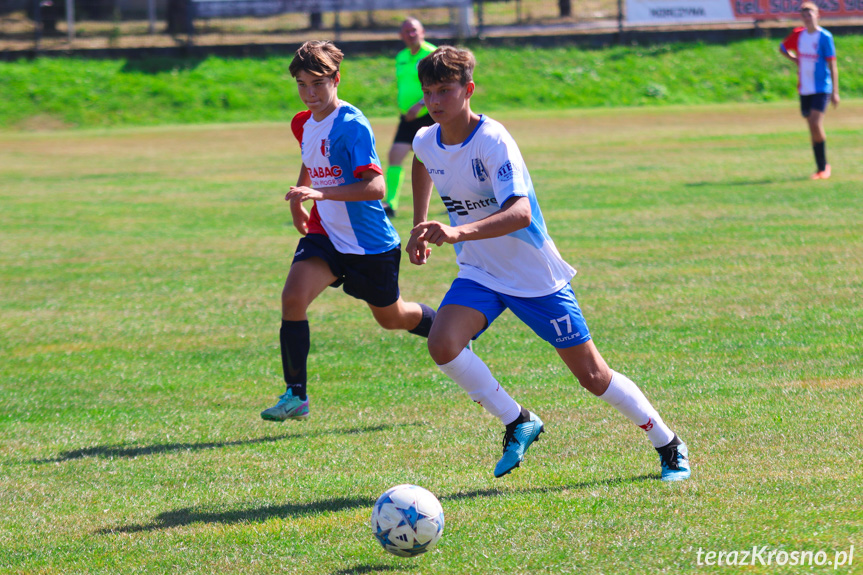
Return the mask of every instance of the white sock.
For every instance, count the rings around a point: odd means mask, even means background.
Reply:
[[[513,400],[495,379],[486,365],[480,358],[469,349],[465,348],[453,361],[437,366],[468,393],[472,400],[476,402],[506,425],[516,420],[520,414],[521,406]]]
[[[646,431],[649,439],[655,448],[664,446],[672,441],[674,434],[669,427],[665,424],[656,411],[638,387],[630,379],[616,371],[612,371],[612,379],[606,392],[599,397],[614,407],[634,423]]]

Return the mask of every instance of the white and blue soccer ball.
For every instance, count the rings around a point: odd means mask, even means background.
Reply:
[[[413,557],[431,550],[441,537],[444,527],[444,515],[440,502],[431,492],[419,486],[403,484],[391,488],[381,495],[373,507],[371,525],[374,536],[387,551],[395,555],[405,557]]]

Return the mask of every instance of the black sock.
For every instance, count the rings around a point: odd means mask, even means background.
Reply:
[[[291,390],[294,396],[303,400],[307,399],[306,391],[307,373],[307,360],[310,348],[310,333],[308,321],[288,321],[282,320],[280,331],[280,343],[283,369],[287,390]]]
[[[813,144],[813,151],[815,156],[818,172],[825,171],[827,162],[826,157],[826,142],[821,142]]]
[[[660,451],[669,447],[674,446],[680,445],[682,442],[675,433],[674,436],[670,442],[666,445],[661,447],[656,448],[657,451]]]
[[[530,420],[530,413],[527,409],[522,406],[519,415],[514,421],[507,425],[507,427],[514,427],[522,423],[526,422]]]
[[[409,333],[428,338],[436,313],[435,310],[423,303],[419,303],[422,310],[422,317],[418,325],[409,331]]]

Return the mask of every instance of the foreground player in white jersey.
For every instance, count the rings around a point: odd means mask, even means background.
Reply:
[[[302,235],[282,292],[281,352],[286,390],[276,405],[260,412],[264,420],[305,419],[309,414],[309,402],[306,390],[310,335],[307,308],[328,286],[343,287],[345,293],[366,302],[378,324],[387,329],[402,329],[423,337],[428,335],[435,313],[428,305],[402,301],[398,284],[400,253],[399,237],[386,215],[380,201],[384,195],[385,185],[371,127],[362,112],[337,97],[343,53],[330,42],[306,42],[297,51],[289,67],[290,74],[296,79],[299,95],[309,110],[296,114],[291,127],[301,146],[302,164],[297,184],[284,197],[290,204],[294,225]],[[303,201],[314,201],[311,213],[304,208]]]
[[[514,401],[494,378],[482,360],[465,346],[484,331],[507,308],[553,346],[583,387],[608,402],[645,431],[660,456],[663,481],[686,480],[690,475],[687,449],[630,379],[608,367],[594,344],[569,282],[576,273],[561,257],[546,230],[531,179],[515,141],[500,123],[471,111],[470,100],[475,88],[472,78],[475,60],[471,51],[441,46],[417,65],[426,106],[437,124],[419,131],[412,144],[416,154],[413,163],[414,225],[407,249],[412,264],[423,265],[431,253],[430,245],[454,244],[460,271],[442,302],[429,335],[428,350],[439,368],[467,391],[471,398],[506,425],[502,455],[493,472],[499,478],[519,466],[529,445],[543,432],[543,420]],[[435,186],[449,212],[450,224],[427,220],[429,201]]]

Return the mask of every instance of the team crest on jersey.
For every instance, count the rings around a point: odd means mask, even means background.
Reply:
[[[321,142],[321,149],[320,147],[321,154],[325,157],[329,157],[330,155],[330,140],[328,139],[322,139]]]
[[[510,181],[514,178],[515,170],[511,162],[508,161],[498,170],[497,175],[498,180],[502,182]]]
[[[472,158],[473,176],[480,182],[485,182],[488,178],[488,173],[485,167],[482,162],[479,158]]]

